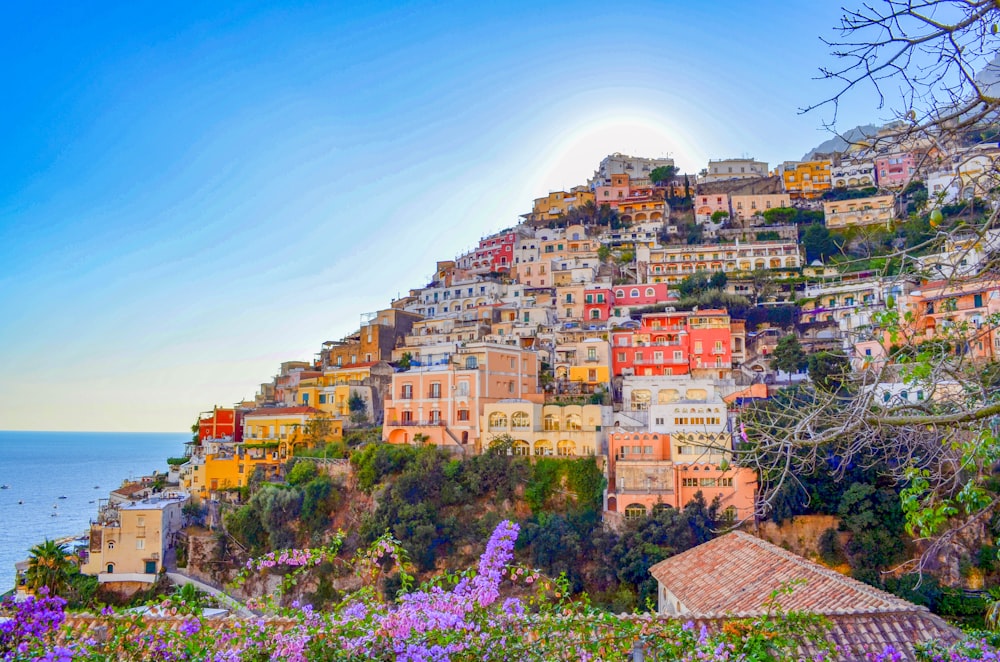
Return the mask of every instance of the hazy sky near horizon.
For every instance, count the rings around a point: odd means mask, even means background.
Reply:
[[[360,314],[387,306],[397,294],[425,284],[436,260],[452,258],[492,231],[513,225],[537,196],[585,182],[605,155],[616,151],[645,156],[671,155],[683,170],[697,172],[712,158],[749,155],[773,164],[794,159],[831,136],[821,126],[830,113],[797,111],[834,93],[833,85],[812,79],[832,58],[819,36],[833,37],[840,12],[836,2],[764,2],[397,3],[6,3],[0,10],[3,149],[0,168],[0,429],[184,431],[201,410],[251,397],[284,360],[311,359],[324,340],[337,339],[357,328]],[[882,119],[874,99],[858,92],[841,111],[838,129]]]

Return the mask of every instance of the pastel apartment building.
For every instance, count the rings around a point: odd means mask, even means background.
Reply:
[[[225,408],[216,406],[210,411],[202,412],[199,416],[199,427],[198,434],[199,442],[221,439],[228,439],[238,442],[242,440],[242,426],[244,410],[233,408]]]
[[[823,202],[824,218],[826,226],[831,229],[874,225],[891,226],[896,216],[895,203],[895,197],[892,193],[865,198]]]
[[[831,166],[831,180],[834,188],[867,188],[876,186],[876,169],[874,160],[860,159],[841,159]]]
[[[674,375],[703,375],[727,378],[732,372],[732,336],[729,314],[724,310],[706,310],[694,312],[655,313],[644,316],[638,330],[616,330],[611,333],[612,372],[614,376],[631,375],[655,376]]]
[[[652,158],[631,156],[616,152],[603,158],[589,183],[591,188],[595,190],[600,186],[606,186],[611,185],[615,175],[628,175],[631,181],[648,183],[652,171],[660,167],[674,166],[674,160],[669,157]]]
[[[907,339],[912,345],[927,340],[948,340],[955,353],[976,360],[996,360],[1000,355],[1000,333],[990,321],[990,316],[1000,313],[1000,281],[990,278],[951,282],[944,280],[925,283],[910,292],[905,301],[908,324]]]
[[[768,164],[751,158],[735,158],[729,159],[710,160],[707,167],[699,175],[699,182],[712,182],[737,179],[745,179],[765,177],[769,174]]]
[[[601,338],[589,338],[575,342],[561,342],[556,345],[553,351],[554,358],[553,369],[555,381],[556,392],[592,393],[601,388],[605,389],[609,386],[611,365],[609,343]]]
[[[728,462],[691,462],[675,456],[671,435],[657,432],[633,432],[615,431],[608,434],[608,482],[606,511],[619,514],[629,520],[645,517],[663,508],[681,509],[701,493],[707,503],[711,503],[719,496],[722,513],[729,521],[752,516],[757,475],[750,469],[731,467]]]
[[[913,152],[897,152],[878,156],[875,160],[875,167],[879,186],[886,188],[903,188],[914,178],[917,168],[916,157]]]
[[[595,201],[594,193],[585,186],[577,186],[568,191],[560,191],[552,192],[545,196],[534,200],[532,211],[524,216],[531,225],[547,225],[550,221],[557,220],[570,211],[587,203]]]
[[[410,331],[415,323],[423,318],[421,314],[394,308],[390,308],[363,315],[359,330],[340,341],[328,341],[324,343],[320,357],[323,368],[340,367],[390,360],[393,350]]]
[[[710,273],[720,271],[730,274],[764,269],[796,275],[797,270],[802,268],[804,261],[800,245],[793,241],[762,241],[753,243],[711,244],[680,246],[665,246],[654,249],[640,248],[636,252],[638,262],[645,265],[645,279],[653,284],[660,283],[676,284],[689,275],[699,272]]]
[[[575,457],[599,455],[603,453],[606,432],[602,424],[603,408],[599,405],[546,405],[525,400],[505,400],[484,405],[480,423],[481,429],[485,432],[484,449],[497,439],[509,439],[511,443],[511,453],[520,456],[546,456]]]
[[[182,509],[189,499],[189,495],[181,492],[167,492],[130,502],[104,505],[99,508],[97,521],[92,523],[89,534],[89,555],[80,569],[83,574],[97,576],[100,583],[121,582],[155,583],[158,573],[164,569],[164,558],[174,548],[176,537],[183,526]]]
[[[810,161],[789,163],[784,166],[782,174],[785,191],[787,192],[792,200],[803,199],[816,199],[832,188],[832,179],[831,175],[832,165],[830,160],[823,159]]]
[[[428,443],[466,453],[479,453],[482,448],[482,437],[479,422],[482,409],[486,404],[506,399],[522,399],[541,402],[544,397],[538,384],[538,357],[536,353],[513,346],[476,342],[466,343],[439,365],[422,366],[394,374],[390,393],[386,396],[383,439],[391,443]]]

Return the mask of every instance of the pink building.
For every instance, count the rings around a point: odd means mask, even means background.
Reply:
[[[912,152],[890,154],[876,158],[875,162],[877,179],[880,186],[888,188],[900,188],[906,186],[914,176],[916,169],[916,158]]]
[[[538,358],[536,353],[513,346],[468,342],[442,364],[414,368],[393,375],[391,388],[386,397],[383,439],[391,443],[404,444],[408,443],[433,444],[467,453],[478,453],[482,451],[479,424],[484,405],[507,399],[521,399],[540,403],[545,400],[538,383]]]
[[[723,513],[730,519],[740,519],[752,516],[756,486],[756,475],[754,470],[704,462],[686,462],[672,458],[671,439],[670,434],[650,432],[619,432],[608,434],[608,474],[607,511],[623,514],[627,520],[645,516],[660,508],[682,508],[701,492],[706,502],[711,503],[718,495]]]

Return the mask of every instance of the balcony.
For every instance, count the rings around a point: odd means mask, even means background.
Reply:
[[[435,420],[406,420],[394,421],[388,424],[389,427],[420,427],[437,426],[444,427],[446,424],[444,420],[439,419]]]

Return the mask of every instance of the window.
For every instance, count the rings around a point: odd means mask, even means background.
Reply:
[[[624,514],[626,520],[635,520],[646,516],[647,512],[645,506],[638,504],[629,504],[625,509]]]
[[[465,366],[466,369],[478,369],[478,362],[477,357],[473,356],[466,357]]]
[[[682,487],[698,487],[698,479],[694,478],[682,478]]]
[[[526,429],[530,428],[530,416],[525,412],[519,411],[512,414],[511,419],[511,427],[514,429]]]
[[[459,409],[456,413],[456,417],[458,421],[470,421],[470,411],[467,409]]]
[[[401,388],[401,399],[412,399],[412,391],[413,389],[412,384],[403,384]]]
[[[143,550],[145,547],[145,539],[143,538],[137,538],[136,541],[136,549],[139,550]]]
[[[441,382],[434,382],[430,384],[429,398],[437,399],[441,397]]]

